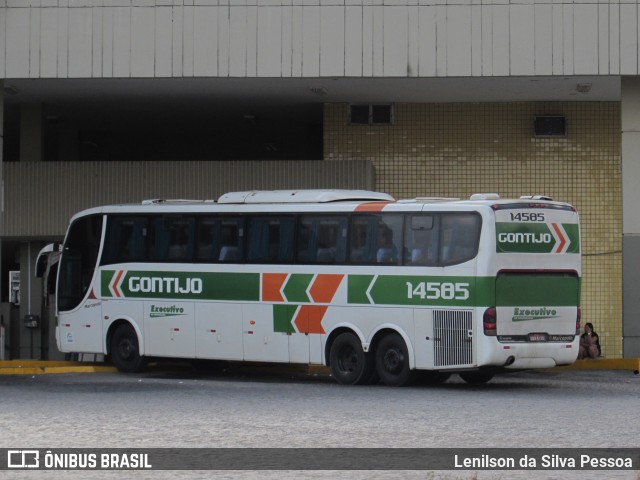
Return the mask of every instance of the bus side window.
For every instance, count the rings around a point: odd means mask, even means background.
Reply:
[[[239,218],[237,219],[222,219],[220,227],[221,245],[218,257],[219,262],[232,262],[241,260],[243,256],[242,253],[243,235],[244,229],[243,224],[243,220]]]
[[[393,214],[373,215],[367,214],[365,215],[355,215],[352,219],[351,242],[350,258],[352,263],[372,263],[396,265],[399,263],[402,240],[402,216]]]
[[[355,217],[352,219],[351,230],[351,235],[350,258],[352,263],[370,263],[372,260],[374,252],[372,251],[374,246],[372,241],[369,237],[369,231],[368,222],[366,217]]]
[[[198,225],[197,234],[196,255],[198,260],[202,261],[211,262],[217,260],[217,253],[220,248],[219,228],[217,228],[216,221],[211,218],[201,218]]]
[[[189,261],[193,258],[194,240],[195,218],[191,217],[164,217],[158,216],[153,219],[153,239],[152,243],[153,247],[151,258],[154,261],[167,261],[172,262],[185,261]]]
[[[205,218],[201,219],[198,226],[198,230],[196,250],[198,260],[208,262],[236,262],[242,260],[242,251],[244,224],[242,218],[230,217],[222,217],[218,218]]]
[[[298,230],[298,253],[297,260],[302,263],[343,263],[346,256],[346,239],[347,217],[321,216],[308,216],[300,218]]]
[[[148,227],[148,219],[145,217],[108,217],[107,230],[105,243],[106,247],[101,264],[105,264],[120,263],[146,260]]]
[[[406,225],[404,249],[405,253],[404,264],[407,265],[432,266],[437,264],[437,231],[435,219],[433,215],[414,215],[406,217]]]
[[[441,218],[441,245],[442,243],[440,263],[444,265],[450,265],[465,262],[472,259],[477,255],[481,220],[479,214],[469,213],[453,213],[449,214],[443,214]]]
[[[248,246],[247,259],[252,262],[285,263],[290,263],[293,259],[294,243],[294,232],[295,220],[293,216],[285,216],[281,217],[254,217],[249,219],[248,228]]]

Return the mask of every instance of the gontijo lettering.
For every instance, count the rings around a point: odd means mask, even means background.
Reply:
[[[202,292],[203,288],[202,279],[198,278],[159,277],[143,277],[133,276],[129,278],[128,287],[130,292],[155,293],[175,293],[190,294],[188,293],[198,294]]]
[[[513,232],[509,233],[500,233],[498,236],[498,241],[502,243],[537,243],[546,244],[550,243],[554,241],[552,235],[549,233],[516,233]]]

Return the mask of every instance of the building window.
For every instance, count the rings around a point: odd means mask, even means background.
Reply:
[[[391,104],[371,104],[369,105],[350,105],[349,110],[349,120],[351,124],[358,125],[389,125],[393,123],[393,109]]]
[[[552,116],[536,116],[534,119],[534,132],[536,137],[562,137],[566,136],[566,119],[564,116],[554,115]]]

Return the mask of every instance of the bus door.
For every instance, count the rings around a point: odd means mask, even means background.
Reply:
[[[97,296],[98,292],[93,282],[101,242],[103,218],[100,214],[77,219],[71,226],[64,244],[59,263],[57,295],[58,327],[57,337],[59,349],[64,352],[102,352],[103,333],[102,328],[102,302]]]

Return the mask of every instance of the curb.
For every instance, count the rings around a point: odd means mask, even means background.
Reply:
[[[50,374],[75,373],[112,372],[117,371],[115,367],[102,364],[68,361],[48,361],[26,360],[9,360],[7,361],[0,361],[0,375],[27,375]]]
[[[0,375],[28,375],[74,373],[91,373],[114,372],[118,370],[113,366],[88,362],[66,361],[13,360],[0,361]],[[628,370],[638,374],[640,370],[640,358],[612,359],[599,358],[593,359],[577,360],[573,365],[554,367],[548,370]],[[311,375],[330,375],[329,367],[319,365],[300,366],[299,370]],[[258,364],[262,367],[274,365],[266,364]],[[250,362],[246,365],[250,364],[255,367],[255,363]]]
[[[640,358],[630,358],[614,359],[598,358],[596,359],[588,359],[578,360],[572,365],[556,367],[553,369],[564,370],[630,370],[637,374],[640,372]]]

